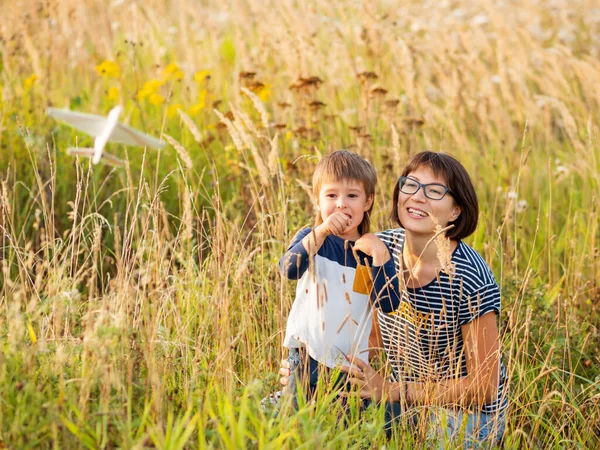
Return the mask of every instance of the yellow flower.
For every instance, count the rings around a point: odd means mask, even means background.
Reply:
[[[39,78],[36,74],[32,74],[32,75],[25,79],[24,81],[24,85],[25,91],[29,91],[32,87],[33,85]]]
[[[163,85],[163,81],[155,79],[152,79],[144,84],[144,86],[139,90],[137,94],[137,98],[141,100],[152,95],[157,93],[159,88]]]
[[[167,117],[171,118],[178,115],[178,111],[179,109],[183,109],[183,106],[180,104],[171,104],[167,109]]]
[[[178,81],[184,79],[184,75],[183,71],[181,71],[177,64],[172,63],[167,66],[163,71],[162,78],[165,81],[171,79],[175,80],[173,81]]]
[[[271,94],[271,86],[267,84],[255,90],[255,92],[261,100],[263,102],[265,102],[270,98]]]
[[[188,114],[193,117],[194,116],[196,116],[201,113],[204,108],[204,105],[202,104],[194,104],[196,105],[192,105],[188,110]]]
[[[107,99],[110,101],[118,101],[120,98],[120,91],[118,87],[110,87],[107,93]]]
[[[108,60],[104,60],[103,62],[95,67],[96,72],[101,76],[111,78],[119,78],[121,73],[120,67],[117,63]]]
[[[163,104],[165,102],[165,98],[159,94],[157,93],[151,93],[148,99],[151,104],[156,106],[159,105]]]
[[[203,71],[196,72],[194,75],[194,81],[197,83],[202,83],[208,78],[210,78],[210,73],[212,73],[208,70],[201,70]]]
[[[199,114],[205,108],[208,94],[206,89],[204,89],[198,93],[198,102],[194,105],[189,108],[188,111],[191,116],[194,116]]]

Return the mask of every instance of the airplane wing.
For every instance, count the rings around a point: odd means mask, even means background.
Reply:
[[[115,128],[109,139],[110,142],[116,142],[124,144],[144,147],[161,148],[165,146],[165,142],[148,135],[140,131],[118,122]]]
[[[46,114],[94,137],[100,136],[109,123],[108,118],[94,114],[75,112],[67,109],[51,108],[46,109]],[[136,146],[158,148],[164,147],[165,142],[150,136],[140,131],[121,123],[116,123],[115,127],[108,138],[108,142],[112,142]]]
[[[112,166],[119,167],[124,167],[126,164],[126,162],[107,152],[103,152],[100,159],[107,164]],[[74,156],[82,156],[91,158],[94,156],[95,150],[94,148],[68,148],[66,151],[67,154]]]
[[[105,128],[108,121],[106,117],[93,114],[77,112],[65,109],[49,108],[45,111],[47,115],[67,124],[94,137],[99,136]]]

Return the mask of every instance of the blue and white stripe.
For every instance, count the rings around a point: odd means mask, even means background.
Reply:
[[[404,288],[400,295],[400,305],[397,311],[389,314],[378,310],[378,319],[385,349],[393,371],[392,377],[396,381],[402,380],[409,381],[438,380],[467,376],[466,361],[463,352],[462,326],[489,312],[500,313],[500,290],[490,269],[481,256],[461,240],[452,255],[452,263],[455,267],[455,273],[451,276],[442,271],[431,283],[418,288]],[[376,234],[390,249],[398,273],[402,273],[402,250],[404,242],[404,229],[393,229]],[[508,404],[506,385],[506,370],[501,359],[498,395],[492,402],[483,406],[480,411],[487,413],[503,410]]]

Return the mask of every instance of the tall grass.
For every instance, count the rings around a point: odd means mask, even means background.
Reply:
[[[283,330],[294,288],[278,276],[276,262],[296,229],[312,221],[313,211],[307,185],[319,154],[342,147],[359,151],[376,165],[380,180],[373,221],[375,230],[390,227],[391,188],[408,156],[425,148],[447,151],[460,159],[473,175],[481,205],[480,225],[469,241],[492,267],[503,290],[502,335],[504,356],[509,370],[511,406],[505,442],[507,448],[595,448],[600,441],[599,230],[600,15],[593,1],[511,2],[378,2],[204,1],[32,1],[0,4],[0,290],[0,446],[72,448],[193,448],[351,448],[432,445],[404,423],[389,444],[384,436],[382,411],[373,409],[342,427],[333,404],[323,401],[277,417],[259,408],[259,399],[276,388]],[[117,103],[124,105],[124,121],[154,135],[168,135],[169,145],[160,152],[112,145],[109,151],[128,161],[124,170],[66,156],[65,147],[89,144],[90,139],[44,116],[47,105],[104,113]]]

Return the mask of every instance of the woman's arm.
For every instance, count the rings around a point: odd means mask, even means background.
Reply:
[[[350,362],[356,365],[356,368],[343,367],[342,370],[348,373],[350,381],[359,387],[361,398],[370,398],[377,401],[383,398],[392,402],[399,402],[405,395],[407,404],[458,404],[463,406],[482,405],[492,402],[497,394],[499,383],[499,337],[496,322],[495,313],[489,312],[462,327],[464,346],[468,376],[436,382],[389,382],[382,377],[370,366],[365,362],[356,358],[350,358]]]
[[[467,370],[467,376],[461,378],[444,380],[436,383],[408,383],[408,399],[409,403],[428,404],[459,404],[464,406],[475,405],[483,405],[491,402],[497,397],[499,383],[500,350],[498,329],[496,323],[496,316],[495,312],[489,312],[462,326],[461,330],[463,339]]]

